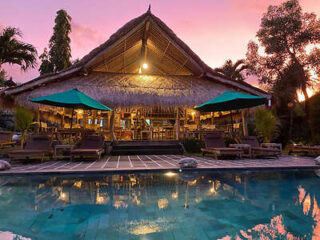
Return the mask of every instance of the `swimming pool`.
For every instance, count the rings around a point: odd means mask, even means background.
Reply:
[[[109,239],[158,239],[162,240],[199,239],[261,239],[312,239],[320,239],[320,210],[318,204],[320,198],[320,174],[314,171],[262,171],[258,172],[221,172],[177,173],[173,172],[114,175],[93,175],[77,176],[71,175],[43,176],[0,176],[0,239]]]

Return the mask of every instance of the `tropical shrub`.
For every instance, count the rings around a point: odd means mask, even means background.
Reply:
[[[33,113],[30,111],[24,108],[17,108],[14,115],[15,119],[15,124],[16,130],[20,131],[21,133],[21,148],[22,148],[27,137],[27,133],[33,121]]]
[[[201,148],[203,148],[205,144],[204,145],[204,141],[196,138],[186,138],[184,139],[183,139],[182,143],[185,149],[188,153],[199,153],[201,152]]]
[[[258,108],[255,112],[255,116],[254,120],[255,128],[256,132],[261,135],[264,139],[265,142],[269,142],[271,141],[276,129],[277,121],[276,117],[273,115],[271,111],[260,108]]]

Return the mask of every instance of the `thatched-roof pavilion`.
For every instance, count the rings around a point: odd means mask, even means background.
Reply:
[[[38,108],[38,106],[26,101],[31,98],[64,91],[76,88],[95,99],[112,108],[135,107],[151,107],[158,106],[171,108],[176,107],[192,107],[217,96],[228,90],[238,91],[270,98],[268,94],[260,89],[243,82],[234,81],[216,72],[202,61],[166,24],[149,11],[125,24],[104,43],[94,49],[80,60],[69,68],[60,72],[44,75],[18,86],[7,89],[3,93],[4,99],[13,100],[15,104]]]

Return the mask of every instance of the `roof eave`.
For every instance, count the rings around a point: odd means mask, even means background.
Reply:
[[[206,75],[208,77],[218,81],[224,84],[226,84],[233,87],[241,89],[243,91],[256,95],[264,97],[268,99],[271,99],[272,95],[264,91],[249,84],[246,84],[234,81],[235,80],[228,79],[221,76],[218,76],[210,72],[207,72]]]
[[[36,87],[43,85],[41,84],[46,84],[57,79],[65,78],[70,76],[76,73],[82,69],[82,66],[78,66],[80,67],[71,68],[67,70],[54,74],[47,76],[41,76],[30,81],[22,84],[18,86],[12,88],[6,89],[3,93],[6,95],[14,95],[27,90],[31,90]]]

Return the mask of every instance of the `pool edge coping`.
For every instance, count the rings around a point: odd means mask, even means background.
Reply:
[[[214,172],[229,171],[261,171],[280,170],[278,171],[285,170],[315,170],[320,169],[320,165],[318,166],[291,166],[269,167],[233,167],[211,168],[185,168],[181,169],[177,168],[170,168],[148,169],[123,169],[115,170],[117,169],[105,170],[87,170],[67,171],[69,170],[63,171],[41,171],[19,172],[0,172],[0,176],[12,176],[12,175],[16,176],[49,175],[87,175],[95,173],[98,174],[118,174],[125,173],[123,174],[134,173],[152,173],[173,171],[176,172],[199,172],[199,171],[203,172],[210,171]]]

